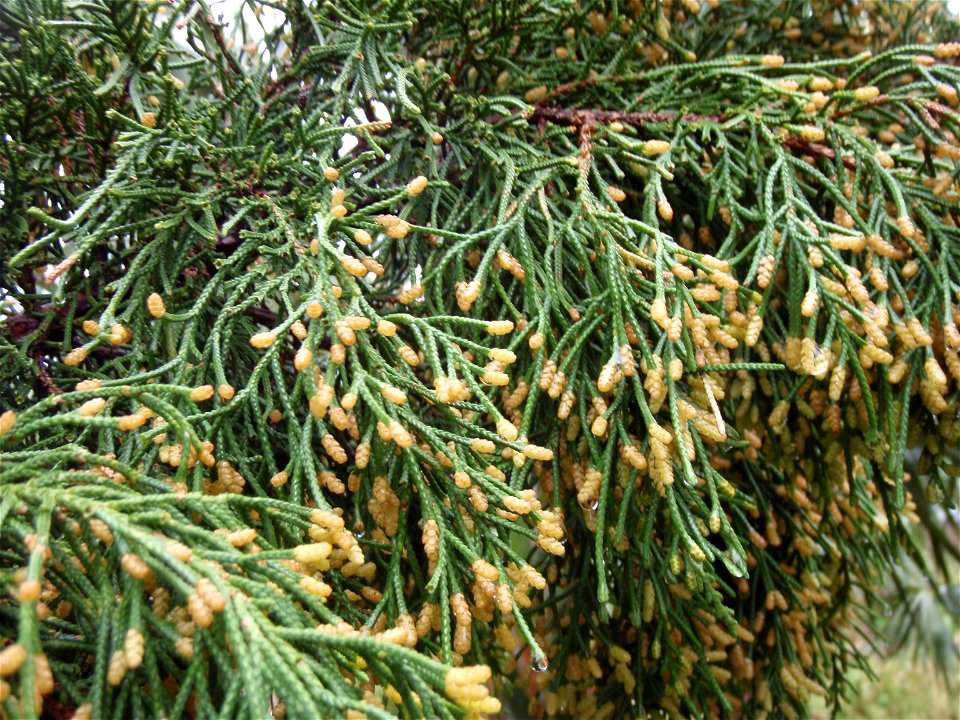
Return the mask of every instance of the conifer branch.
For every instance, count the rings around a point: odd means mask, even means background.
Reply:
[[[957,23],[935,3],[734,0],[628,3],[253,3],[224,23],[202,2],[13,0],[0,4],[0,289],[0,713],[12,717],[431,717],[805,717],[813,694],[840,708],[848,693],[847,669],[870,663],[857,637],[879,632],[878,589],[937,516],[928,506],[956,496],[954,447],[960,442],[960,308]],[[951,533],[931,530],[939,576],[951,569]]]

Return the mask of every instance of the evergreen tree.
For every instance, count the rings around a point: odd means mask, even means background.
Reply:
[[[201,0],[4,0],[0,6],[0,287],[6,299],[0,343],[0,697],[5,717],[375,718],[496,714],[606,718],[635,716],[802,717],[812,694],[842,704],[849,669],[865,665],[875,597],[917,520],[911,489],[941,500],[954,470],[943,451],[960,439],[960,247],[957,26],[938,2],[867,0],[523,0],[245,1],[236,17],[221,18]],[[921,452],[927,490],[903,469],[909,451]]]

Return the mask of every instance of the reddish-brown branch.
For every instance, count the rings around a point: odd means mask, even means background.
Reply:
[[[871,100],[836,111],[830,116],[830,120],[834,121],[865,108],[877,106],[887,103],[891,100],[890,95],[882,94]]]
[[[85,119],[85,114],[83,108],[79,108],[71,114],[71,119],[78,132],[87,154],[88,163],[91,175],[95,177],[99,175],[99,170],[93,148],[89,141]]]
[[[272,328],[276,326],[277,322],[277,316],[273,311],[261,306],[245,308],[244,313],[245,314],[264,326]]]
[[[232,53],[227,47],[223,36],[222,27],[214,18],[203,13],[198,13],[198,20],[211,34],[221,53],[228,63],[229,71],[239,76],[243,77],[243,72],[237,60]],[[216,63],[216,57],[208,53],[207,56],[210,61]]]
[[[530,122],[546,121],[571,125],[578,127],[585,125],[609,124],[615,122],[636,126],[641,126],[646,124],[670,122],[677,119],[678,115],[674,113],[613,111],[596,109],[573,109],[536,105],[532,113],[526,116]],[[684,114],[678,118],[686,122],[708,121],[716,122],[721,119],[716,115]]]
[[[592,152],[591,135],[595,127],[592,121],[588,120],[580,125],[579,134],[579,162],[578,166],[581,174],[585,177],[588,173],[592,160]]]
[[[591,135],[597,125],[618,122],[635,126],[640,126],[650,123],[663,123],[675,120],[679,116],[669,113],[612,111],[592,109],[573,109],[536,105],[531,113],[526,116],[529,122],[536,123],[542,127],[544,123],[550,122],[566,124],[579,129],[580,168],[583,173],[589,166],[591,155]],[[788,136],[785,141],[785,146],[793,152],[801,153],[833,160],[836,156],[834,150],[823,144],[808,141],[796,136]],[[708,121],[716,122],[721,119],[717,115],[683,114],[680,119],[687,122]],[[841,160],[845,167],[851,169],[855,168],[855,159],[844,155]]]
[[[831,148],[822,144],[805,140],[797,136],[790,135],[785,140],[785,146],[793,152],[810,155],[816,157],[826,158],[832,160],[836,157],[835,151]],[[849,156],[843,156],[840,161],[849,169],[854,169],[856,165],[854,158]]]
[[[63,390],[57,385],[50,375],[40,354],[36,352],[31,352],[30,355],[36,363],[38,368],[38,375],[39,379],[49,394],[62,394]]]

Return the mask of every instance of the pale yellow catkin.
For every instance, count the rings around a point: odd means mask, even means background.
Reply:
[[[149,295],[146,302],[148,310],[151,316],[158,319],[163,317],[166,313],[166,308],[162,296],[155,292]]]
[[[408,183],[406,188],[408,196],[416,196],[422,193],[428,187],[428,179],[423,176],[417,176]]]
[[[249,341],[251,346],[255,348],[262,349],[269,347],[276,341],[277,337],[273,332],[264,332],[262,333],[258,333],[250,337]]]
[[[507,320],[497,320],[495,321],[491,321],[487,323],[486,329],[489,334],[497,336],[506,335],[512,332],[514,328],[514,322]]]
[[[0,436],[1,436],[12,430],[16,422],[17,416],[16,412],[12,410],[8,410],[0,414]]]
[[[212,385],[207,384],[193,388],[190,392],[189,396],[192,402],[203,402],[213,397],[215,391]]]

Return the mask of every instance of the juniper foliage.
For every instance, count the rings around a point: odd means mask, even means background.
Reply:
[[[803,716],[812,693],[840,705],[849,668],[865,665],[874,593],[917,520],[903,458],[917,447],[935,501],[952,469],[943,451],[958,441],[960,257],[957,26],[938,3],[836,0],[375,2],[245,1],[238,16],[222,18],[201,0],[7,0],[0,5],[0,285],[7,297],[0,340],[0,617],[0,695],[5,716],[142,717],[461,717],[510,710],[548,716]]]

